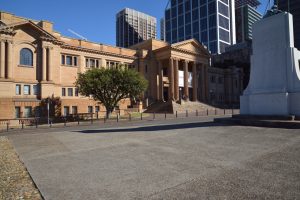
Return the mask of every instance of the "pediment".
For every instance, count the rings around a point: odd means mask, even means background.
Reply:
[[[179,49],[184,51],[193,52],[197,54],[200,54],[209,55],[209,53],[207,49],[201,44],[195,40],[193,39],[189,40],[188,40],[173,44],[172,43],[172,48],[174,48]]]
[[[6,26],[6,24],[4,22],[0,21],[0,28]]]
[[[33,22],[29,21],[22,21],[24,22],[20,22],[12,24],[7,25],[2,27],[0,25],[0,33],[1,31],[5,31],[8,33],[14,34],[12,35],[19,34],[29,36],[36,39],[41,38],[41,39],[50,41],[59,42],[57,38],[50,33],[46,31],[37,25]]]

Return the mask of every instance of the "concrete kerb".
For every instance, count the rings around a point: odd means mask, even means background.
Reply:
[[[300,121],[290,120],[285,120],[281,118],[281,119],[277,117],[264,118],[262,117],[257,118],[249,117],[248,118],[244,116],[244,117],[239,118],[236,116],[232,116],[234,117],[222,118],[216,118],[215,117],[214,122],[219,123],[230,125],[234,125],[251,126],[259,127],[274,128],[294,129],[300,129]]]
[[[9,135],[9,133],[17,132],[22,131],[22,132],[27,131],[38,130],[53,129],[70,128],[83,127],[100,125],[105,127],[108,126],[115,124],[129,124],[134,123],[140,121],[154,121],[164,119],[164,120],[168,120],[183,119],[183,120],[190,119],[201,118],[214,117],[231,116],[231,114],[222,115],[213,115],[205,116],[207,115],[199,116],[201,115],[196,116],[192,115],[193,116],[186,117],[186,115],[179,116],[171,115],[174,117],[166,117],[165,114],[154,114],[155,118],[151,118],[154,116],[143,117],[142,120],[139,118],[132,118],[132,120],[128,120],[128,118],[119,118],[119,120],[117,123],[116,119],[109,120],[105,120],[103,123],[103,119],[94,120],[94,123],[91,124],[90,121],[86,121],[82,122],[79,125],[77,121],[73,122],[69,122],[65,124],[64,122],[60,123],[54,123],[50,126],[47,124],[39,125],[36,129],[35,125],[30,126],[26,126],[22,129],[19,127],[11,127],[7,132],[6,128],[4,129],[0,129],[0,136],[3,135]]]

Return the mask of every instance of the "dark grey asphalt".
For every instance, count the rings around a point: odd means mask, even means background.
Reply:
[[[119,125],[105,125],[108,127],[82,127],[63,129],[39,130],[11,134],[9,137],[38,187],[46,200],[60,199],[300,199],[300,131],[296,130],[232,126],[225,126],[213,123],[211,118],[194,118],[182,120],[157,120],[153,122],[136,122]]]

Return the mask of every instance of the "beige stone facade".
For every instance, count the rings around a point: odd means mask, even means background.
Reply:
[[[149,89],[145,95],[145,98],[148,98],[150,102],[159,100],[164,101],[172,100],[178,102],[181,100],[202,101],[208,101],[207,74],[208,67],[209,65],[210,55],[206,48],[193,39],[174,44],[169,44],[162,41],[152,39],[133,46],[130,48],[138,50],[140,54],[139,65],[139,71],[149,80]]]
[[[62,36],[53,30],[53,23],[45,21],[34,21],[15,16],[4,12],[0,12],[0,18],[1,22],[0,31],[0,119],[9,119],[14,118],[18,115],[21,117],[33,116],[36,105],[39,106],[40,100],[52,96],[61,98],[61,114],[67,113],[72,114],[72,111],[80,113],[87,113],[91,110],[95,111],[99,107],[100,111],[105,108],[91,99],[78,95],[74,85],[78,73],[83,72],[93,67],[112,67],[120,64],[124,64],[130,66],[134,66],[137,59],[135,50],[126,49],[69,38]],[[32,63],[25,65],[21,64],[21,49],[26,49],[32,52]],[[128,101],[120,103],[120,109],[124,109],[131,103]]]
[[[41,100],[52,96],[61,98],[61,114],[70,114],[94,112],[98,110],[104,111],[104,107],[87,97],[80,96],[74,85],[77,75],[91,68],[112,67],[122,64],[139,71],[149,82],[149,87],[143,96],[144,108],[151,102],[172,100],[177,101],[186,100],[210,102],[209,74],[214,72],[210,66],[210,55],[206,48],[195,40],[190,40],[171,45],[164,42],[152,39],[143,42],[128,49],[122,48],[65,37],[53,30],[53,23],[46,21],[38,21],[22,18],[6,12],[0,12],[0,119],[9,119],[33,116],[36,109],[40,104]],[[119,105],[120,109],[126,109],[130,104],[130,100],[124,100]],[[225,74],[224,70],[219,70],[218,73]]]

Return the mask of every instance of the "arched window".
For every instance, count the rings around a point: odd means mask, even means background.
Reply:
[[[27,48],[23,48],[22,50],[21,48],[20,55],[20,65],[33,66],[33,54],[31,50]]]

